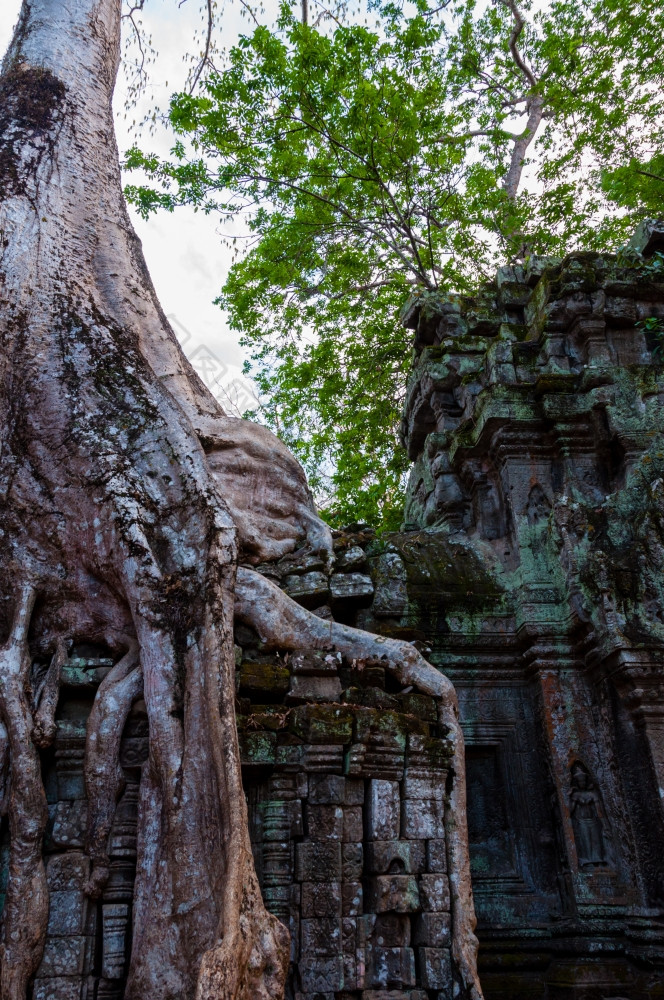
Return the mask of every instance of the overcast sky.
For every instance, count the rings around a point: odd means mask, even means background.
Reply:
[[[149,269],[163,307],[172,320],[185,351],[209,384],[215,380],[223,404],[225,393],[243,410],[250,404],[240,384],[241,367],[244,357],[235,334],[228,330],[222,311],[212,303],[222,285],[229,262],[229,252],[221,244],[215,219],[184,208],[173,214],[161,213],[144,222],[132,212],[133,221],[142,242]],[[177,0],[147,0],[144,22],[158,56],[150,71],[152,91],[149,97],[159,105],[166,106],[169,94],[182,85],[187,71],[181,59],[188,47],[191,52],[193,34],[200,21],[198,0],[187,0],[180,8]],[[125,116],[126,83],[121,74],[116,91],[115,106],[119,149],[123,152],[137,139],[129,129],[129,121]],[[21,0],[0,0],[0,49],[4,55],[20,8]],[[240,30],[247,28],[239,16],[240,5],[229,1],[224,19],[224,41],[231,45]],[[153,138],[144,137],[145,148],[166,153],[172,140],[162,131]]]

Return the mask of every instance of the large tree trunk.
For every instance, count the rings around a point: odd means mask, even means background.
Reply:
[[[318,548],[328,540],[314,516],[301,472],[275,440],[225,417],[185,361],[161,312],[123,204],[110,105],[119,55],[120,0],[32,0],[24,4],[17,32],[4,64],[0,100],[1,362],[0,400],[1,584],[4,645],[0,658],[0,707],[8,736],[12,775],[9,811],[12,836],[11,878],[4,920],[2,955],[2,998],[21,1000],[42,953],[48,904],[41,849],[46,813],[37,754],[29,735],[34,721],[27,691],[30,651],[52,652],[59,641],[101,639],[124,657],[100,689],[89,729],[86,777],[90,799],[91,892],[99,892],[107,875],[105,851],[118,788],[118,738],[131,702],[143,689],[150,724],[150,757],[142,782],[135,927],[128,997],[193,997],[201,966],[224,969],[215,998],[280,994],[287,965],[288,933],[263,908],[252,862],[234,722],[233,594],[238,522],[242,544],[255,559],[281,553],[309,530]],[[234,496],[260,490],[264,489],[249,517],[235,510]],[[275,507],[261,524],[260,504]]]
[[[10,873],[0,949],[1,1000],[23,1000],[44,948],[48,903],[41,851],[47,812],[37,749],[53,738],[57,685],[66,643],[104,641],[119,659],[99,689],[88,727],[85,773],[89,804],[88,852],[94,865],[87,891],[98,895],[108,876],[107,840],[121,781],[117,758],[120,734],[132,702],[142,692],[148,712],[150,753],[141,780],[132,955],[126,996],[132,1000],[243,1000],[282,997],[288,961],[288,932],[263,906],[252,859],[234,715],[233,613],[236,563],[274,559],[300,543],[330,554],[330,531],[317,519],[302,470],[281,443],[263,428],[225,416],[186,361],[160,309],[123,202],[110,104],[119,58],[120,0],[26,0],[0,81],[0,716],[0,759],[9,758]],[[463,912],[457,944],[466,957],[468,983],[475,983],[473,922],[465,842],[461,844]],[[39,701],[30,688],[30,663],[36,654],[54,657]],[[445,695],[446,712],[453,713],[453,697]]]

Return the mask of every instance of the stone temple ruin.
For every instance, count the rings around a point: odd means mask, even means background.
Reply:
[[[649,223],[618,258],[583,253],[504,269],[475,299],[419,297],[405,313],[416,339],[402,434],[413,463],[404,529],[381,539],[363,524],[337,532],[334,571],[302,550],[262,569],[298,601],[325,617],[417,643],[451,679],[459,695],[468,769],[468,816],[482,983],[487,1000],[645,1000],[664,996],[664,228]],[[237,712],[254,849],[266,905],[292,929],[291,1000],[449,1000],[460,995],[450,951],[450,911],[443,817],[450,749],[433,700],[394,683],[380,666],[345,661],[334,650],[268,654],[249,627],[237,625]],[[147,721],[139,701],[125,726],[121,760],[127,783],[117,809],[110,842],[111,877],[99,901],[85,898],[85,792],[82,771],[86,721],[97,685],[113,664],[103,649],[74,648],[64,669],[55,744],[42,755],[50,818],[45,848],[50,895],[49,939],[33,988],[34,1000],[122,1000],[130,940],[138,781],[147,750]],[[8,832],[3,818],[3,872],[6,879]]]

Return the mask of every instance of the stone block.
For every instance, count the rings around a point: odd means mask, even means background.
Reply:
[[[364,781],[355,779],[345,779],[345,804],[349,806],[364,804]]]
[[[53,807],[49,807],[50,829],[48,841],[50,847],[70,848],[84,847],[87,823],[87,803],[79,798],[72,801],[60,801]]]
[[[369,784],[368,799],[365,805],[367,822],[367,840],[394,840],[399,837],[400,819],[400,807],[399,782],[372,778]]]
[[[333,957],[313,958],[304,957],[298,966],[302,990],[306,994],[317,994],[316,1000],[318,999],[321,993],[329,993],[333,995],[343,989],[344,981],[343,959],[341,954]]]
[[[290,880],[290,874],[292,870],[292,861],[291,846],[288,841],[264,841],[262,854],[264,875],[270,879],[273,884],[284,884]]]
[[[342,775],[345,748],[341,745],[331,744],[318,744],[295,748],[300,750],[299,765],[303,771],[308,772]]]
[[[290,672],[297,675],[320,676],[335,676],[342,662],[341,654],[312,649],[307,650],[300,650],[293,653],[289,662]]]
[[[343,956],[343,962],[344,984],[350,991],[352,991],[358,988],[358,977],[357,970],[358,966],[357,955],[354,951],[350,953],[344,950]],[[356,994],[352,992],[334,994],[334,1000],[356,1000]]]
[[[336,565],[340,569],[357,569],[365,563],[366,557],[364,550],[359,545],[352,545],[338,554],[335,561]]]
[[[425,843],[420,841],[394,841],[373,841],[368,843],[366,848],[367,860],[367,871],[376,874],[412,874],[424,871],[425,857]]]
[[[341,927],[341,920],[339,916],[327,917],[300,919],[300,930],[301,952],[302,958],[322,957],[328,957],[341,954],[342,950]]]
[[[345,802],[346,792],[346,781],[342,776],[326,774],[324,775],[310,775],[309,780],[308,791],[310,804],[318,805],[341,805]]]
[[[302,884],[301,903],[301,914],[303,918],[338,917],[342,911],[342,891],[340,882],[306,882]]]
[[[367,913],[357,919],[358,947],[368,947],[373,933],[376,921],[376,914]]]
[[[346,990],[353,990],[357,988],[357,924],[355,918],[349,917],[342,920],[342,933],[343,953],[344,975],[344,986]]]
[[[363,811],[362,806],[358,806],[346,807],[343,812],[343,840],[346,842],[355,842],[363,840]]]
[[[371,939],[376,919],[375,914],[366,914],[356,919],[357,927],[357,951],[356,949],[357,988],[360,989],[367,987],[367,975],[369,959],[371,948]]]
[[[323,841],[321,842],[304,842],[296,845],[296,877],[298,882],[333,882],[341,880],[341,844],[337,841]]]
[[[315,841],[334,840],[342,840],[344,825],[344,811],[341,806],[327,805],[308,805],[306,809],[308,833],[310,838]]]
[[[444,832],[444,804],[441,799],[405,799],[401,805],[401,834],[405,839],[424,840],[439,838]]]
[[[373,687],[384,691],[386,683],[386,675],[385,668],[378,665],[373,665],[369,666],[365,666],[362,673],[362,677],[364,684],[367,688]],[[371,631],[375,629],[375,623],[372,617],[365,625],[361,624],[362,612],[360,611],[357,616],[357,627]]]
[[[83,852],[73,851],[62,854],[50,856],[47,861],[46,870],[47,884],[50,892],[60,892],[77,888],[82,888],[89,876],[90,862]]]
[[[404,799],[413,799],[417,800],[438,799],[443,800],[445,791],[445,773],[437,772],[426,774],[419,769],[415,770],[406,767],[403,780],[402,793]]]
[[[82,760],[80,770],[58,770],[57,777],[57,791],[58,799],[62,805],[74,800],[84,800],[86,795],[85,788],[85,781],[82,769]]]
[[[375,945],[383,947],[408,947],[411,943],[411,919],[408,914],[389,912],[377,914],[372,940]]]
[[[86,936],[78,935],[66,937],[47,938],[41,963],[36,974],[36,979],[47,979],[82,975],[87,942]]]
[[[286,699],[287,703],[312,701],[324,703],[331,702],[340,702],[342,691],[341,680],[337,677],[304,676],[292,675],[290,683],[290,687]]]
[[[421,739],[427,738],[428,727],[420,720],[405,715],[398,711],[382,708],[357,708],[355,715],[355,724],[354,739],[370,744],[377,749],[383,748],[404,753],[410,735],[416,735]]]
[[[291,573],[295,574],[307,572],[313,570],[322,570],[325,566],[325,562],[319,553],[310,551],[297,550],[286,555],[276,564],[270,563],[257,567],[259,571],[263,572],[263,566],[274,569],[277,568],[283,573]]]
[[[290,833],[292,837],[299,837],[303,836],[303,817],[302,804],[301,800],[298,799],[290,802],[290,818],[291,822],[290,829]]]
[[[121,741],[119,761],[121,766],[131,768],[140,767],[148,759],[149,751],[149,741],[147,737],[126,737]]]
[[[449,766],[451,761],[453,750],[450,740],[413,732],[408,735],[408,768],[419,769],[421,773],[431,772],[436,773],[445,772]]]
[[[239,739],[242,764],[264,767],[273,765],[275,761],[276,733],[267,731],[240,732]]]
[[[342,929],[342,946],[344,951],[354,951],[357,944],[357,920],[353,917],[346,917],[342,919],[341,927]]]
[[[342,847],[342,871],[344,881],[352,882],[356,882],[362,879],[364,855],[362,843],[344,843]]]
[[[421,984],[427,989],[445,990],[452,986],[452,974],[449,948],[433,948],[423,947],[418,949],[418,961]]]
[[[85,930],[85,923],[87,911],[87,898],[81,889],[69,889],[71,890],[49,892],[48,935],[60,937],[83,934]]]
[[[259,808],[262,821],[262,841],[276,841],[281,842],[289,839],[293,820],[292,800],[272,799],[262,803]]]
[[[381,555],[377,562],[375,574],[375,595],[372,610],[375,616],[399,616],[404,615],[408,607],[407,578],[405,563],[396,552],[386,552]]]
[[[54,978],[36,979],[35,981],[32,995],[34,1000],[80,1000],[81,994],[81,981],[79,977],[56,977]]]
[[[280,661],[275,661],[267,663],[257,663],[246,661],[241,664],[239,678],[240,692],[252,695],[260,695],[261,702],[283,697],[289,689],[290,681],[290,671],[287,665]]]
[[[290,714],[289,727],[292,733],[310,744],[349,744],[352,738],[353,716],[353,710],[345,706],[329,705],[311,705],[307,704],[295,708]]]
[[[428,994],[424,991],[419,989],[413,990],[408,989],[407,993],[401,990],[365,990],[362,995],[362,1000],[429,1000]],[[443,999],[448,1000],[448,998]]]
[[[275,766],[282,770],[295,771],[301,773],[303,754],[304,748],[300,745],[286,744],[276,746],[275,755]]]
[[[410,948],[395,948],[373,947],[371,953],[369,980],[372,987],[387,987],[414,986],[416,982],[414,951]]]
[[[398,695],[398,700],[401,706],[401,711],[414,716],[431,724],[435,724],[438,720],[438,711],[435,699],[416,692],[411,692]]]
[[[422,906],[422,910],[426,912],[447,912],[450,908],[450,899],[449,884],[447,876],[442,874],[425,874],[420,876],[418,880]]]
[[[338,601],[351,600],[356,601],[369,599],[373,596],[374,588],[371,577],[357,572],[335,573],[330,577],[330,592],[332,599]]]
[[[434,948],[445,948],[450,946],[451,924],[450,914],[445,912],[424,912],[417,915],[414,921],[414,944]]]
[[[347,775],[354,778],[362,777],[395,781],[400,781],[403,776],[404,758],[403,750],[396,745],[387,746],[388,741],[379,734],[378,738],[371,738],[365,742],[354,743],[347,749],[344,762],[344,770]]]
[[[102,977],[112,980],[122,980],[126,965],[127,937],[129,932],[130,908],[128,904],[120,903],[104,903],[102,909],[103,937]]]
[[[416,877],[407,875],[385,875],[372,878],[369,884],[369,906],[372,911],[379,913],[390,911],[403,913],[417,911],[420,907],[420,898]]]
[[[447,864],[446,841],[440,837],[428,841],[426,847],[426,868],[428,873],[439,873],[447,871]]]
[[[342,888],[342,915],[345,917],[356,917],[362,914],[363,904],[363,888],[361,882],[344,882]]]
[[[312,604],[321,603],[328,597],[329,591],[327,575],[319,571],[312,571],[301,574],[287,576],[284,581],[284,586],[287,594],[298,602],[308,606]]]
[[[264,886],[262,892],[266,908],[271,913],[283,920],[289,911],[290,899],[289,885],[278,885],[276,886]]]

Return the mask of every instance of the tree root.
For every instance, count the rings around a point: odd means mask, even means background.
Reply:
[[[285,926],[265,909],[254,867],[253,856],[245,854],[236,860],[237,877],[231,881],[224,908],[225,913],[239,916],[227,922],[221,943],[203,956],[195,1000],[279,1000],[283,997],[288,970],[290,946],[290,935]]]
[[[9,795],[10,853],[8,886],[3,915],[2,941],[0,945],[0,994],[4,1000],[25,1000],[27,986],[41,959],[46,933],[48,913],[48,892],[42,854],[42,842],[48,816],[46,799],[43,787],[39,755],[31,737],[34,725],[27,694],[31,661],[27,636],[36,594],[33,586],[25,585],[19,595],[8,640],[0,651],[0,708],[7,734],[11,766],[11,785]],[[50,700],[43,717],[45,733],[49,731]]]
[[[478,940],[473,932],[476,924],[471,886],[466,812],[465,763],[463,735],[459,724],[456,694],[450,681],[426,661],[411,644],[375,635],[341,624],[322,620],[293,601],[275,584],[248,568],[238,567],[235,594],[235,612],[237,617],[254,628],[264,643],[274,648],[290,650],[309,647],[324,649],[334,648],[348,658],[380,661],[402,684],[415,686],[422,692],[437,699],[440,722],[447,727],[453,746],[452,787],[446,803],[445,822],[452,911],[452,953],[469,1000],[481,1000],[482,994],[477,971]]]
[[[31,738],[37,747],[44,749],[51,745],[55,737],[57,728],[55,720],[55,716],[59,694],[62,668],[67,659],[67,651],[65,641],[59,640],[56,645],[56,651],[52,659],[44,681],[35,698],[34,725]]]
[[[9,740],[7,730],[3,722],[0,720],[0,817],[6,816],[9,805],[10,777],[11,775],[10,766]]]
[[[142,694],[143,686],[142,670],[138,663],[138,644],[132,640],[128,651],[113,667],[100,684],[87,724],[86,737],[85,777],[88,806],[87,851],[92,863],[92,871],[84,891],[94,899],[100,895],[109,877],[108,841],[117,802],[124,788],[125,780],[119,761],[120,742],[127,716],[134,701]]]
[[[266,910],[255,869],[250,840],[246,800],[243,790],[235,712],[234,659],[215,657],[215,634],[230,644],[233,640],[233,607],[229,605],[222,588],[218,586],[211,588],[214,599],[209,606],[206,639],[204,704],[209,717],[209,730],[220,737],[211,741],[210,749],[215,758],[215,770],[224,804],[223,822],[226,828],[227,857],[218,941],[203,957],[196,990],[196,1000],[279,1000],[283,997],[290,956],[290,935],[286,927]]]
[[[282,997],[289,960],[289,931],[265,910],[253,862],[235,719],[235,670],[233,648],[233,599],[234,563],[230,536],[222,529],[211,542],[200,582],[196,618],[188,624],[185,644],[153,613],[155,602],[144,583],[142,592],[135,587],[132,606],[144,680],[143,688],[150,729],[150,754],[141,779],[139,810],[139,844],[135,893],[132,959],[125,996],[130,1000],[152,996],[171,999],[196,996],[197,1000],[248,1000]]]

